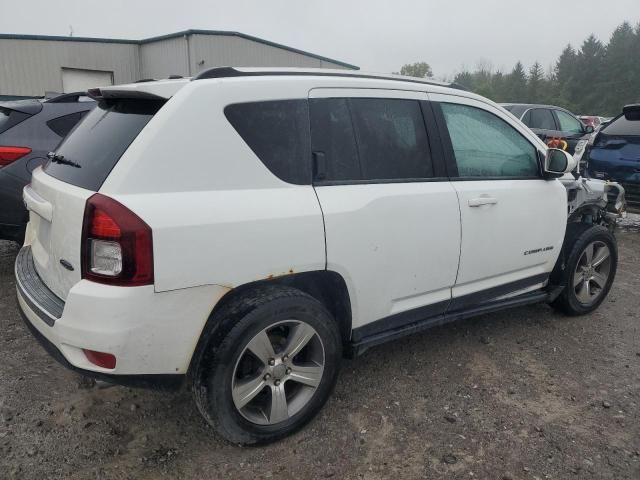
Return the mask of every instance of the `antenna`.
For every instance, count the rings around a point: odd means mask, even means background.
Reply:
[[[73,37],[73,26],[71,25],[69,25],[69,36],[72,37]]]

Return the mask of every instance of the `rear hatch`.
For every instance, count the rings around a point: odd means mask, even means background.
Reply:
[[[31,185],[25,188],[24,198],[30,213],[30,240],[36,270],[46,285],[60,298],[65,300],[71,287],[81,279],[81,260],[82,228],[86,202],[102,185],[125,151],[164,103],[166,99],[156,98],[116,98],[100,99],[96,108],[89,113],[85,117],[59,146],[43,169],[39,169],[34,172]]]

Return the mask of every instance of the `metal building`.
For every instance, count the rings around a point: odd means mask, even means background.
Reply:
[[[358,69],[356,66],[237,32],[200,30],[189,30],[181,32],[140,40],[0,34],[0,98],[15,97],[41,96],[48,92],[68,92],[82,90],[99,85],[128,83],[147,78],[165,78],[171,75],[191,76],[204,69],[217,66],[247,66],[304,67]]]

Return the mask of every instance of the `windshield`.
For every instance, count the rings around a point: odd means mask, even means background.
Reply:
[[[99,189],[124,152],[164,103],[164,100],[116,99],[101,102],[82,120],[56,150],[54,158],[43,169],[50,175],[58,179],[80,187],[95,191]]]

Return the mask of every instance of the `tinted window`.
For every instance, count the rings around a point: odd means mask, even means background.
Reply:
[[[509,124],[496,116],[486,111],[465,105],[451,104],[444,103],[442,108],[451,139],[457,165],[459,177],[533,177],[538,175],[538,167],[537,152],[534,146]]]
[[[317,99],[311,101],[311,114],[312,148],[314,152],[321,152],[325,154],[327,166],[326,180],[390,180],[428,178],[433,176],[426,130],[418,101],[397,99],[351,98],[353,99]]]
[[[125,151],[158,110],[162,107],[164,101],[119,99],[100,102],[97,107],[87,114],[84,120],[60,145],[56,151],[58,155],[64,156],[64,160],[74,162],[77,166],[49,162],[45,167],[45,171],[54,177],[71,184],[94,191],[98,190]]]
[[[50,120],[46,123],[49,128],[55,133],[61,137],[65,137],[82,118],[89,111],[84,111],[80,112],[77,112]]]
[[[350,100],[351,112],[355,129],[363,178],[369,180],[426,178],[434,176],[430,158],[426,129],[418,101],[395,99],[373,99],[355,98]]]
[[[225,108],[225,115],[234,128],[256,155],[271,172],[286,182],[297,184],[310,184],[310,179],[309,118],[307,100],[285,100],[283,101],[273,101],[246,103],[230,105]]]
[[[522,118],[522,122],[527,126],[530,128],[531,128],[531,110],[528,110],[524,115]]]
[[[583,133],[583,127],[582,123],[572,116],[563,111],[557,110],[555,112],[558,119],[559,125],[559,130],[563,132],[579,133]]]
[[[530,119],[527,125],[531,128],[541,129],[548,130],[556,130],[556,125],[551,110],[547,109],[542,109],[538,108],[530,111]]]
[[[13,110],[0,107],[0,133],[5,131],[21,122],[31,115],[19,112]]]
[[[613,121],[602,129],[602,133],[607,135],[614,136],[640,136],[640,121],[631,121],[626,119],[624,114]]]
[[[362,179],[354,132],[350,115],[349,107],[346,99],[338,98],[334,99],[314,99],[310,100],[312,151],[324,154],[326,166],[326,179],[332,181],[357,180]]]

